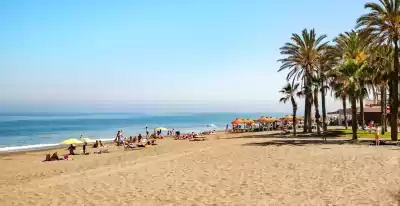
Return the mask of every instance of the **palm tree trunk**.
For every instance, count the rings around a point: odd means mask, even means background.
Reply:
[[[383,93],[383,97],[382,101],[383,99],[384,115],[384,122],[382,130],[385,132],[387,132],[387,91],[386,86],[382,87],[384,88]]]
[[[358,128],[357,121],[357,104],[356,99],[357,101],[356,97],[352,97],[351,100],[352,116],[352,138],[353,140],[357,140],[358,139],[357,134],[357,126]]]
[[[344,119],[344,125],[346,130],[348,129],[348,125],[347,114],[346,102],[347,100],[346,96],[342,96],[343,111]]]
[[[306,92],[305,95],[305,99],[304,108],[305,106],[304,111],[304,118],[303,131],[305,134],[308,130],[308,119],[310,118],[309,115],[309,105],[308,107],[309,101],[309,96]],[[309,83],[308,84],[309,80],[309,79],[307,75],[306,76],[304,79],[304,87],[307,87]]]
[[[361,96],[359,100],[360,112],[360,119],[361,125],[363,130],[365,130],[365,126],[364,115],[364,106],[363,99]]]
[[[391,116],[391,140],[393,141],[397,141],[398,137],[397,128],[397,121],[399,102],[398,94],[399,74],[399,56],[398,51],[399,53],[398,43],[398,39],[394,37],[394,70],[393,70],[391,75],[392,85],[392,91],[391,96],[392,98],[390,110]]]
[[[319,108],[318,93],[318,89],[316,86],[314,89],[314,100],[315,116],[317,130],[317,134],[319,135],[321,134],[320,127],[320,119]]]
[[[365,126],[364,113],[364,101],[363,103],[364,96],[363,94],[364,86],[362,85],[359,99],[360,101],[359,100],[360,106],[360,114],[361,126],[363,130],[365,130]]]
[[[296,128],[297,130],[296,126],[297,128],[296,123],[296,117],[297,105],[292,95],[291,99],[293,110],[293,135],[296,136]]]
[[[305,96],[304,112],[304,117],[303,132],[305,133],[307,132],[308,120],[308,95]]]
[[[311,133],[312,133],[312,114],[311,116],[312,111],[313,97],[312,93],[311,92],[310,90],[308,93],[309,97],[308,108],[308,132]]]
[[[322,110],[323,116],[322,114],[323,122],[323,131],[326,132],[327,130],[326,115],[326,111],[325,96],[324,81],[322,81],[321,90],[321,96],[322,106]]]
[[[384,135],[385,133],[384,124],[385,126],[385,112],[386,108],[384,102],[384,87],[382,84],[380,87],[380,95],[381,103],[380,101],[381,109],[381,123],[382,127],[381,134]]]

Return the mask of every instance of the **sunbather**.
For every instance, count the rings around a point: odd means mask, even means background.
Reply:
[[[104,147],[104,146],[101,140],[98,141],[100,142],[98,142],[100,147]]]
[[[135,148],[135,145],[133,143],[125,142],[124,147],[124,148],[128,149],[131,148],[131,149]]]
[[[50,157],[50,154],[47,154],[45,160],[43,161],[56,161],[61,160],[63,159],[59,158],[57,152],[53,153]]]
[[[98,148],[99,146],[99,141],[97,139],[95,143],[93,146],[93,148]]]
[[[50,159],[51,161],[60,160],[60,157],[59,159],[58,155],[56,151],[55,154],[54,152]]]

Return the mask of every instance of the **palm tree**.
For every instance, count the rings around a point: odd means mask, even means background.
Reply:
[[[394,46],[393,61],[393,66],[394,68],[391,72],[389,89],[390,87],[390,92],[391,100],[390,104],[391,120],[391,139],[396,142],[398,138],[397,129],[397,122],[399,102],[398,92],[399,76],[399,47],[398,42],[400,38],[400,0],[380,0],[379,3],[366,3],[365,8],[370,10],[370,12],[360,17],[357,21],[357,27],[367,34],[369,34],[373,38],[375,43],[380,44],[391,44]]]
[[[380,93],[381,116],[382,134],[384,134],[387,130],[387,122],[386,120],[387,116],[387,112],[386,110],[387,106],[386,101],[387,103],[387,94],[388,84],[390,76],[390,72],[392,67],[393,61],[391,57],[393,57],[393,48],[389,46],[377,46],[372,49],[371,55],[369,59],[369,64],[375,71],[372,76],[372,80],[374,85]],[[373,93],[376,95],[376,92]]]
[[[317,130],[317,134],[319,135],[321,134],[320,129],[320,116],[319,109],[318,92],[319,88],[321,85],[321,78],[318,76],[313,76],[312,79],[312,84],[313,88],[310,89],[312,90],[314,99],[313,100],[315,112],[315,118]]]
[[[357,99],[359,95],[361,88],[360,82],[358,77],[359,71],[363,69],[363,67],[360,68],[360,64],[357,60],[353,59],[348,59],[338,68],[335,71],[333,89],[339,93],[344,92],[347,94],[351,102],[352,116],[352,134],[353,132],[352,139],[357,141],[357,131],[358,127],[357,120]]]
[[[355,31],[346,32],[339,35],[334,41],[336,42],[336,46],[334,50],[335,54],[343,61],[351,59],[356,61],[353,61],[358,64],[359,67],[365,65],[367,57],[368,51],[369,41],[366,37]],[[362,128],[365,129],[364,112],[364,99],[367,95],[365,87],[367,81],[369,77],[369,73],[367,69],[357,70],[357,77],[359,81],[360,87],[359,93],[357,96],[359,100],[360,106],[360,117]]]
[[[293,133],[295,137],[296,135],[296,120],[297,104],[295,100],[294,96],[297,95],[297,91],[299,84],[297,83],[293,85],[289,83],[287,83],[280,91],[283,95],[283,96],[280,100],[280,102],[286,103],[287,102],[290,100],[292,104],[293,112]]]
[[[327,117],[326,108],[326,93],[328,88],[329,90],[329,86],[327,86],[329,75],[330,70],[334,67],[336,63],[336,59],[333,52],[332,53],[333,47],[329,47],[328,46],[319,60],[319,62],[317,70],[317,75],[320,81],[319,82],[319,86],[321,95],[322,117],[323,131],[327,133],[327,125],[326,121]]]
[[[300,35],[296,34],[292,34],[291,41],[287,43],[282,47],[280,49],[282,55],[285,55],[285,57],[279,60],[282,64],[278,72],[286,69],[290,70],[287,76],[287,80],[294,79],[303,81],[304,86],[311,87],[311,78],[316,67],[323,50],[327,47],[328,43],[325,41],[326,35],[317,36],[314,29],[309,30],[304,29]],[[305,93],[304,132],[311,131],[311,118],[312,96],[312,91]]]
[[[339,75],[341,75],[338,71],[338,69],[334,69],[336,70],[331,70],[328,74],[329,79],[330,83],[329,84],[331,88],[331,92],[333,92],[333,95],[335,99],[341,99],[344,118],[344,124],[346,131],[348,128],[347,109],[347,101],[348,97],[346,89],[341,86],[341,82],[338,80],[340,80]]]

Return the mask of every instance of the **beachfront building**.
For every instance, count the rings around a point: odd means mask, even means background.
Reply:
[[[380,99],[376,98],[373,100],[366,100],[366,103],[363,109],[364,109],[364,119],[366,124],[367,124],[371,121],[373,121],[378,124],[381,123],[382,118],[380,102]],[[343,126],[344,124],[344,112],[343,108],[333,112],[328,112],[328,114],[331,118],[332,121],[329,123],[332,125],[339,125]],[[351,125],[352,117],[352,112],[351,108],[347,108],[346,110],[346,114],[348,122],[348,125]],[[357,118],[360,124],[360,107],[357,107]],[[387,109],[386,107],[387,114],[386,121],[388,121],[390,114],[389,116],[390,111],[389,106]]]

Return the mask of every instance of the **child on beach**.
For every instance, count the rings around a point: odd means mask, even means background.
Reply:
[[[379,141],[379,134],[380,136],[379,131],[379,126],[376,126],[375,137],[375,145],[378,146],[379,146],[380,142]]]

